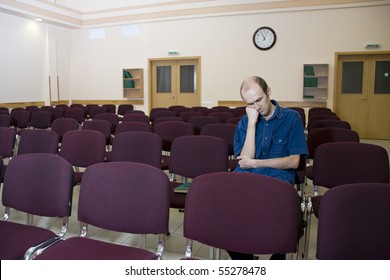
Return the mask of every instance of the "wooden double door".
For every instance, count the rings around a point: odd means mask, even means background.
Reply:
[[[364,53],[336,53],[335,66],[335,112],[339,115],[341,119],[349,122],[354,130],[358,132],[361,138],[374,139],[390,139],[390,52],[366,52]]]
[[[167,108],[170,106],[181,105],[188,107],[200,106],[201,100],[201,84],[200,61],[200,57],[189,57],[185,58],[175,58],[169,59],[165,58],[161,59],[149,59],[149,70],[150,76],[149,85],[150,89],[149,94],[150,108],[164,107]]]

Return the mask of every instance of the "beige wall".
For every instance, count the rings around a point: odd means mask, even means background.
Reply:
[[[382,44],[380,50],[390,50],[390,16],[390,5],[368,7],[274,12],[269,11],[257,14],[222,16],[143,23],[139,23],[139,36],[121,37],[121,26],[103,27],[107,36],[103,39],[90,39],[90,29],[67,30],[57,27],[51,27],[49,32],[43,23],[39,29],[47,36],[34,36],[31,42],[35,41],[44,47],[31,49],[27,39],[25,49],[31,51],[22,54],[34,57],[27,70],[31,76],[40,79],[40,85],[34,85],[34,93],[26,93],[21,85],[13,91],[17,98],[3,94],[11,89],[11,82],[20,81],[17,70],[13,76],[6,71],[12,67],[22,67],[27,59],[19,59],[20,54],[9,51],[16,42],[10,38],[16,34],[24,37],[28,36],[21,31],[21,25],[30,21],[5,14],[0,14],[1,30],[5,29],[3,22],[13,32],[1,33],[5,38],[0,47],[0,57],[7,49],[7,59],[0,70],[0,74],[8,73],[7,80],[0,84],[0,103],[20,100],[25,96],[26,101],[48,101],[47,78],[51,63],[58,63],[60,80],[63,81],[60,98],[74,100],[114,100],[123,99],[122,92],[121,69],[126,68],[136,68],[141,67],[145,69],[145,94],[148,93],[148,74],[147,64],[148,58],[168,57],[168,50],[178,50],[181,56],[200,56],[202,60],[202,104],[208,106],[217,105],[218,100],[239,100],[238,89],[242,80],[249,75],[259,75],[265,78],[272,89],[272,95],[274,99],[285,101],[302,101],[302,75],[304,63],[326,63],[330,65],[329,93],[328,106],[333,105],[333,96],[334,52],[364,51],[364,44],[373,42]],[[259,27],[266,25],[271,27],[277,32],[277,42],[273,49],[266,51],[261,51],[255,48],[252,42],[253,33]],[[59,59],[53,62],[52,55],[46,54],[45,45],[49,48],[53,33],[53,28],[60,31],[55,32],[59,37],[56,54]],[[148,110],[148,100],[146,97],[144,106],[136,105],[140,109]],[[49,60],[44,63],[33,62],[36,60]]]

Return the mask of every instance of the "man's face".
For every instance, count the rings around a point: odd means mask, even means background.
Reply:
[[[241,93],[243,99],[250,108],[255,109],[258,113],[264,117],[266,117],[270,114],[271,110],[271,104],[270,100],[269,95],[264,92],[259,85],[253,82],[251,82],[244,86]]]

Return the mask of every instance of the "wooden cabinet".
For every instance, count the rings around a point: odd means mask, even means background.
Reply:
[[[143,100],[144,96],[144,86],[143,69],[141,68],[134,68],[130,69],[123,69],[123,97],[126,98],[134,100]]]
[[[327,100],[328,96],[328,74],[329,68],[328,64],[304,64],[303,79],[303,99]]]

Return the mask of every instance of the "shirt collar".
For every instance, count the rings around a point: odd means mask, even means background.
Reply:
[[[283,117],[284,115],[282,111],[281,109],[280,111],[280,107],[277,101],[273,100],[271,100],[271,103],[276,106],[273,116],[272,115],[271,119],[275,117],[279,118],[279,119]]]

